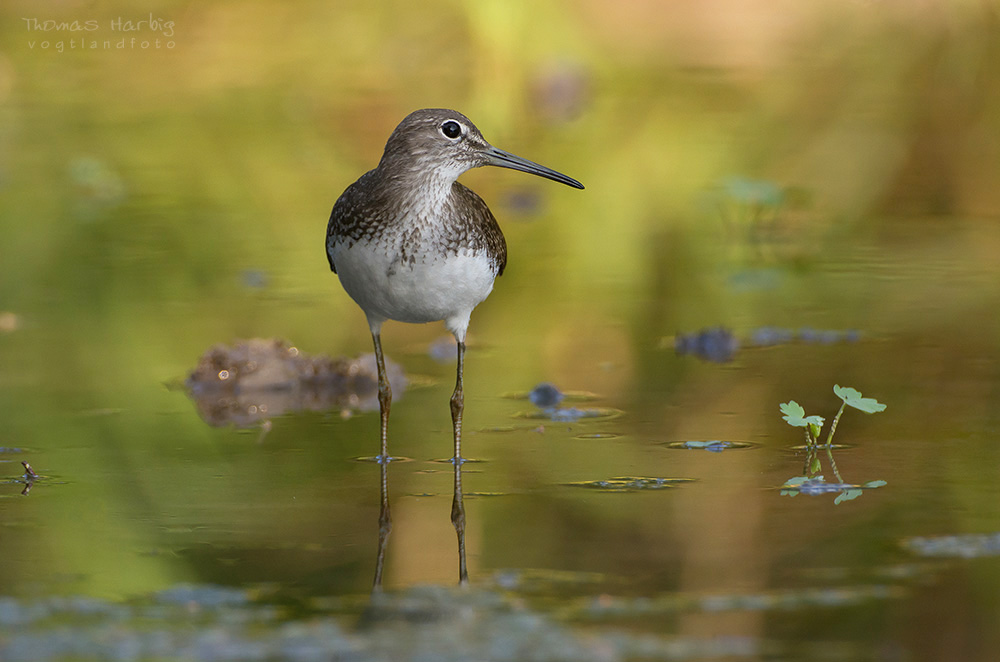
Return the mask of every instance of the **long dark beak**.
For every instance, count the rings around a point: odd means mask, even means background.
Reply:
[[[521,171],[549,179],[579,189],[584,189],[583,185],[578,181],[554,170],[491,146],[485,153],[487,164]]]

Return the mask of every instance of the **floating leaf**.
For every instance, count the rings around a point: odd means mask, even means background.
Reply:
[[[784,415],[782,418],[790,425],[797,427],[806,427],[812,425],[822,429],[825,419],[817,415],[805,416],[805,410],[796,402],[793,400],[779,405],[780,410]]]
[[[841,387],[835,384],[834,389],[835,394],[843,400],[847,405],[855,408],[867,413],[877,413],[885,410],[886,406],[875,399],[862,397],[861,393],[855,389],[848,387]]]
[[[685,447],[690,448],[705,448],[712,444],[718,444],[723,442],[715,441],[702,441],[695,440],[691,441],[684,442]]]
[[[726,441],[719,440],[699,441],[692,441],[684,442],[684,447],[694,449],[703,449],[712,452],[721,452],[724,450],[732,448],[745,448],[749,445]]]
[[[887,485],[887,482],[884,480],[873,480],[875,481],[870,481],[863,484],[862,487],[867,488],[878,488]]]

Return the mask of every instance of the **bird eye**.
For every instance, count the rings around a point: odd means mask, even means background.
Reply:
[[[450,120],[443,123],[440,128],[442,133],[449,139],[456,139],[461,135],[462,131],[460,124],[452,120]]]

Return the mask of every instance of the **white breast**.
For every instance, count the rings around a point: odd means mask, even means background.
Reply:
[[[399,251],[382,243],[360,240],[348,246],[348,242],[341,242],[333,247],[333,259],[343,287],[365,312],[373,328],[388,319],[411,323],[424,323],[443,320],[450,331],[463,341],[472,310],[490,294],[496,273],[485,251],[461,250],[457,253],[416,253],[413,258],[404,260]]]

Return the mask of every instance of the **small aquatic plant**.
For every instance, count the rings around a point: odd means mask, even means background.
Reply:
[[[843,402],[832,422],[826,441],[826,446],[831,446],[834,435],[841,417],[846,407],[850,406],[866,413],[877,413],[885,410],[887,406],[872,398],[866,398],[858,391],[850,387],[842,387],[835,385],[833,391]],[[818,441],[825,419],[817,415],[806,416],[804,408],[793,400],[779,405],[780,410],[784,414],[782,418],[790,425],[804,428],[808,447],[820,445]]]
[[[867,413],[877,413],[885,410],[887,406],[874,399],[864,397],[856,389],[834,385],[834,392],[843,402],[832,422],[825,443],[821,447],[819,439],[825,420],[822,416],[814,415],[807,416],[803,407],[793,400],[780,404],[780,409],[786,422],[794,427],[803,427],[805,431],[807,455],[804,470],[805,475],[791,478],[782,486],[781,494],[788,496],[803,494],[813,495],[838,492],[835,505],[861,496],[865,488],[878,488],[887,484],[884,480],[870,481],[861,485],[846,483],[840,474],[833,456],[833,438],[844,409],[849,406]],[[821,474],[822,466],[818,449],[824,448],[837,482],[827,482]]]

